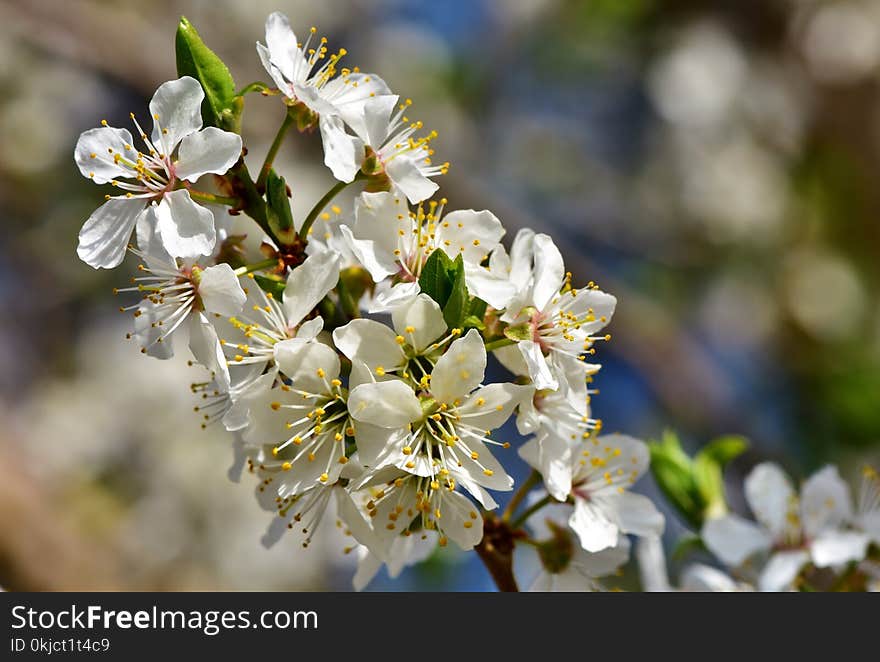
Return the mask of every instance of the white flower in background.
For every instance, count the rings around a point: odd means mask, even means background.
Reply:
[[[356,319],[333,331],[334,345],[350,360],[363,362],[371,372],[379,377],[394,375],[418,384],[425,375],[430,373],[434,363],[448,342],[460,335],[460,329],[447,333],[447,326],[439,305],[425,293],[419,295],[395,307],[392,311],[393,329],[377,321],[368,319]]]
[[[880,477],[874,467],[864,466],[863,475],[854,523],[857,528],[867,534],[875,545],[880,546]]]
[[[434,250],[441,249],[452,259],[462,255],[468,292],[496,307],[504,307],[514,290],[507,282],[493,281],[486,286],[485,269],[479,265],[500,243],[505,231],[498,218],[488,211],[459,210],[443,215],[445,200],[420,205],[417,211],[411,212],[405,200],[393,192],[361,193],[355,204],[355,218],[351,228],[342,225],[341,231],[348,241],[352,250],[377,284],[391,276],[393,285],[388,291],[378,294],[373,312],[383,311],[418,294],[420,290],[418,280],[427,259]]]
[[[197,361],[213,372],[220,384],[228,385],[229,377],[219,340],[206,314],[235,315],[243,308],[246,297],[232,268],[226,263],[202,268],[196,261],[187,260],[181,265],[165,251],[163,243],[157,235],[157,208],[149,207],[138,223],[137,230],[139,249],[134,251],[144,261],[138,268],[144,275],[132,279],[133,287],[115,289],[116,293],[133,291],[143,295],[141,303],[119,309],[123,311],[134,310],[135,326],[133,337],[140,343],[142,352],[158,358],[170,358],[173,353],[169,340],[172,334],[186,323],[189,333],[190,348]]]
[[[213,212],[194,202],[186,188],[177,188],[183,181],[194,182],[206,173],[223,174],[241,157],[241,136],[212,127],[202,128],[201,105],[205,94],[196,79],[185,77],[161,84],[148,105],[154,124],[149,138],[131,114],[137,130],[146,147],[145,153],[137,150],[129,130],[104,126],[81,133],[75,149],[75,160],[82,174],[98,184],[110,183],[126,193],[108,199],[85,223],[79,235],[78,256],[93,268],[113,268],[122,262],[131,233],[148,208],[154,208],[154,221],[165,249],[174,257],[194,257],[209,254],[214,247],[216,239]]]
[[[501,362],[516,374],[528,375],[538,390],[563,390],[575,408],[582,409],[586,396],[585,377],[598,370],[598,366],[586,364],[583,359],[586,354],[593,354],[593,343],[608,337],[594,335],[609,323],[616,304],[616,298],[599,290],[592,283],[580,290],[570,288],[570,275],[565,272],[562,257],[550,236],[523,231],[517,234],[509,257],[502,249],[494,252],[489,264],[494,277],[507,273],[518,292],[509,302],[502,319],[510,324],[509,332],[519,334],[515,348],[508,348],[496,354]]]
[[[597,434],[602,425],[601,420],[592,418],[589,412],[589,396],[585,405],[586,414],[576,410],[560,392],[536,391],[532,399],[520,402],[517,420],[518,431],[524,435],[535,434],[534,438],[520,448],[520,454],[533,460],[535,468],[541,473],[548,492],[557,500],[564,501],[571,491],[574,468],[571,457],[582,443]]]
[[[664,528],[664,517],[647,497],[627,490],[647,469],[649,462],[649,451],[643,442],[621,434],[611,434],[593,438],[589,442],[572,445],[571,493],[574,507],[568,521],[569,525],[577,534],[584,549],[589,552],[598,552],[616,545],[620,534],[634,534],[640,536],[660,535]],[[520,449],[520,455],[534,468],[539,469],[539,448],[537,440],[532,440]]]
[[[393,465],[406,472],[427,478],[431,484],[453,486],[459,482],[481,502],[485,502],[486,496],[479,486],[502,491],[511,489],[513,481],[489,450],[488,445],[510,446],[489,438],[490,432],[504,423],[522,399],[530,395],[532,387],[503,383],[481,386],[486,366],[486,352],[479,333],[472,329],[463,337],[451,343],[446,353],[437,360],[430,375],[423,375],[416,394],[412,385],[398,379],[361,384],[351,389],[348,403],[351,416],[356,422],[358,450],[363,463],[373,469]]]
[[[595,553],[588,552],[581,547],[570,529],[557,523],[567,517],[570,507],[560,504],[553,504],[544,508],[539,515],[529,520],[528,524],[540,562],[541,568],[527,589],[532,592],[588,592],[606,590],[601,579],[615,573],[629,559],[630,541],[621,534],[614,545]],[[532,505],[538,500],[539,494],[533,491],[526,499]]]
[[[818,568],[834,567],[864,558],[869,540],[864,533],[845,529],[845,524],[852,520],[852,505],[848,488],[832,465],[813,474],[804,484],[799,498],[785,473],[775,463],[762,463],[753,469],[745,481],[745,497],[758,523],[753,523],[733,513],[710,520],[703,525],[702,537],[707,547],[723,562],[731,567],[740,567],[754,556],[770,556],[759,575],[758,586],[761,591],[778,591],[791,587],[803,568],[811,562]]]
[[[262,290],[253,280],[247,290],[247,301],[241,313],[231,317],[213,319],[226,351],[231,379],[231,406],[223,421],[228,430],[241,429],[249,423],[252,404],[275,384],[278,369],[277,354],[283,350],[285,341],[293,339],[314,340],[323,328],[323,319],[319,316],[309,320],[305,319],[335,286],[339,277],[339,257],[334,253],[322,252],[311,255],[300,265],[291,271],[287,279],[282,302]]]
[[[329,55],[324,36],[313,43],[317,29],[312,28],[304,44],[299,42],[286,16],[279,12],[274,12],[266,20],[266,46],[257,42],[257,50],[262,64],[282,93],[292,105],[301,104],[317,117],[323,141],[326,165],[341,179],[337,163],[363,159],[363,147],[359,140],[345,131],[345,123],[350,121],[356,124],[361,121],[364,103],[368,100],[389,95],[391,90],[379,76],[337,67],[346,50],[340,49],[337,53]],[[351,177],[342,181],[350,181],[355,176],[353,172]]]
[[[429,144],[438,136],[436,132],[432,131],[420,137],[413,137],[424,127],[420,121],[411,121],[405,114],[411,103],[410,99],[400,104],[398,95],[386,95],[368,99],[361,107],[361,116],[346,117],[346,122],[354,131],[357,137],[353,144],[353,149],[340,149],[325,153],[326,163],[340,181],[350,182],[362,168],[372,175],[384,175],[391,183],[393,192],[400,191],[413,205],[431,197],[440,188],[431,178],[448,173],[449,163],[436,164],[432,162],[433,150]],[[342,129],[341,120],[336,120],[335,132]],[[322,124],[322,135],[325,130]],[[325,146],[328,140],[325,135]]]
[[[672,587],[669,581],[662,541],[658,536],[640,537],[636,545],[636,558],[638,562],[643,591],[654,592],[684,591],[689,592],[729,592],[754,590],[749,585],[733,580],[730,576],[716,568],[700,563],[693,563],[686,566],[682,571],[678,588]]]
[[[614,574],[629,559],[630,541],[621,535],[616,545],[594,553],[587,552],[569,537],[565,545],[553,550],[552,554],[545,552],[542,556],[543,567],[529,587],[529,592],[589,592],[602,590],[601,578]]]

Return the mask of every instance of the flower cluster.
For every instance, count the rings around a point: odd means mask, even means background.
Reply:
[[[144,353],[164,360],[173,356],[171,337],[184,328],[193,361],[207,369],[208,377],[192,386],[204,427],[216,423],[235,435],[236,464],[255,476],[258,501],[275,515],[263,541],[268,545],[292,530],[306,547],[323,520],[333,520],[350,536],[360,562],[355,584],[363,587],[383,563],[393,575],[451,541],[466,551],[482,544],[487,517],[512,539],[525,521],[515,522],[516,507],[543,475],[549,502],[568,503],[567,525],[553,525],[540,553],[551,574],[587,568],[588,583],[617,569],[629,556],[628,534],[659,535],[664,521],[648,499],[628,490],[648,466],[647,446],[623,435],[600,435],[601,422],[591,416],[589,382],[600,367],[587,361],[611,319],[617,301],[592,283],[576,289],[550,236],[522,229],[507,250],[502,222],[490,211],[448,210],[447,199],[431,200],[450,164],[434,161],[434,133],[409,117],[411,102],[396,95],[379,76],[343,66],[344,49],[333,52],[313,27],[304,41],[297,38],[286,16],[276,12],[267,19],[265,44],[257,43],[257,53],[275,87],[257,83],[223,100],[229,70],[202,43],[185,18],[178,33],[179,62],[207,57],[212,67],[194,67],[159,87],[148,107],[154,127],[149,137],[131,114],[142,148],[128,131],[106,125],[81,134],[75,160],[85,177],[118,189],[87,221],[80,234],[79,257],[95,269],[119,266],[127,249],[139,259],[138,276],[116,293],[138,299],[121,309],[134,315],[131,337]],[[272,160],[291,126],[306,134],[317,129],[323,145],[324,163],[338,182],[303,221],[296,223]],[[247,171],[239,125],[240,108],[248,91],[281,98],[284,123],[255,181]],[[520,433],[532,436],[518,454],[536,470],[499,518],[493,493],[513,490],[511,436],[497,431],[513,416]],[[264,259],[248,264],[239,241],[216,211],[223,205],[253,218],[262,233]],[[334,195],[356,181],[364,185],[349,212],[333,204]],[[330,206],[339,218],[322,237],[313,236],[312,225]],[[196,188],[206,174],[214,175],[218,193]],[[490,353],[511,373],[497,381],[504,368],[487,369]]]
[[[140,143],[126,130],[103,125],[80,135],[75,160],[84,176],[115,189],[80,231],[78,255],[93,268],[116,268],[128,251],[138,258],[138,275],[116,293],[132,302],[120,308],[134,318],[129,337],[145,355],[168,360],[176,334],[187,338],[192,360],[208,372],[192,387],[203,426],[224,427],[234,438],[234,477],[244,470],[255,478],[257,501],[274,515],[262,542],[269,546],[290,531],[305,548],[327,520],[342,529],[359,561],[354,586],[364,587],[384,563],[392,576],[450,542],[467,551],[475,548],[502,588],[515,588],[510,549],[521,540],[535,548],[542,568],[535,589],[596,590],[629,559],[631,535],[641,538],[649,552],[664,529],[664,518],[650,499],[629,489],[648,470],[652,452],[644,442],[622,434],[605,434],[591,407],[592,381],[600,366],[590,362],[615,310],[616,299],[591,282],[576,288],[551,237],[524,228],[505,246],[505,228],[491,211],[449,210],[446,198],[432,199],[450,164],[434,160],[435,133],[409,117],[411,100],[399,98],[379,76],[342,65],[346,50],[331,51],[313,27],[304,41],[297,38],[284,14],[272,13],[256,52],[275,86],[255,82],[237,92],[230,72],[183,18],[176,39],[179,78],[160,85],[148,107],[153,127],[149,137],[132,113]],[[703,538],[724,563],[739,565],[759,551],[772,554],[760,585],[781,588],[809,562],[820,568],[856,560],[877,537],[877,508],[855,517],[835,473],[826,470],[808,481],[799,502],[778,469],[762,465],[749,479],[746,490],[763,530],[732,515],[706,522]],[[273,167],[275,157],[291,128],[321,136],[324,163],[336,182],[302,220],[292,217],[286,180]],[[248,93],[279,99],[282,123],[255,179],[249,173],[241,133],[241,111]],[[262,256],[253,260],[227,220],[243,214],[253,220]],[[518,456],[533,469],[498,515],[494,494],[515,490],[511,466]],[[336,195],[351,184],[360,187],[352,206],[335,204]],[[513,427],[528,440],[512,452]],[[337,218],[322,232],[313,232],[316,219],[328,219]],[[210,173],[214,190],[198,188]]]

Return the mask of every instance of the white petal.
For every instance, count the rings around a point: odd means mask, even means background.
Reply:
[[[662,540],[659,536],[640,537],[636,545],[636,553],[643,591],[649,592],[666,592],[671,590],[667,572],[666,561]]]
[[[589,552],[597,552],[616,545],[619,537],[619,528],[600,507],[583,499],[576,499],[574,509],[569,519],[569,526],[579,537],[582,548]]]
[[[386,174],[403,193],[412,204],[416,204],[429,198],[439,189],[439,185],[429,179],[423,175],[414,161],[406,155],[398,155],[385,165]]]
[[[132,232],[139,217],[144,209],[143,201],[135,199],[111,198],[95,211],[84,224],[79,234],[79,244],[76,252],[81,260],[94,268],[114,268],[122,262]]]
[[[144,261],[149,268],[154,271],[168,270],[172,272],[178,269],[176,260],[167,252],[158,233],[158,224],[157,205],[153,203],[146,207],[145,212],[138,217],[136,229],[137,242],[138,248],[144,256]]]
[[[126,154],[126,145],[132,147],[132,136],[128,130],[110,127],[100,127],[85,131],[80,135],[75,148],[75,160],[83,176],[89,178],[97,184],[107,183],[116,178],[132,176],[132,171],[128,170],[117,164],[114,160],[114,154]]]
[[[306,340],[314,340],[323,329],[324,321],[322,317],[316,317],[314,318],[302,323],[297,330],[295,337]]]
[[[324,163],[331,171],[336,179],[343,182],[349,182],[353,181],[364,160],[364,146],[360,139],[347,133],[342,118],[337,116],[322,114],[319,119],[319,126],[322,139],[324,154]]]
[[[195,203],[186,189],[181,189],[164,195],[157,208],[157,228],[163,244],[170,255],[177,257],[197,257],[210,254],[215,246],[216,238],[213,215],[211,211]]]
[[[202,128],[201,105],[204,98],[204,93],[198,81],[188,75],[181,78],[163,83],[156,91],[149,105],[150,114],[154,122],[151,140],[154,146],[170,157],[176,145],[186,136]]]
[[[471,329],[465,336],[451,343],[448,350],[437,362],[432,372],[430,390],[432,395],[441,403],[453,404],[455,400],[462,399],[482,382],[487,362],[485,348],[482,339],[476,329]]]
[[[353,389],[349,396],[348,405],[350,414],[355,420],[386,428],[400,428],[423,417],[421,405],[412,388],[399,379],[383,382],[362,384]]]
[[[801,568],[809,561],[809,555],[807,551],[797,550],[799,551],[778,552],[772,556],[763,570],[758,582],[761,591],[772,592],[779,591],[789,588],[800,572]]]
[[[664,516],[659,512],[654,504],[648,497],[625,490],[621,493],[594,498],[599,501],[600,497],[615,515],[620,530],[624,533],[642,536],[658,536],[663,533],[665,522]]]
[[[746,498],[757,520],[763,524],[777,540],[781,538],[786,529],[787,517],[795,496],[792,486],[788,478],[781,468],[774,463],[766,462],[755,467],[746,478],[744,482],[744,490]]]
[[[801,513],[804,530],[809,537],[816,537],[826,529],[836,527],[845,521],[849,521],[852,517],[852,507],[851,498],[848,486],[841,478],[836,467],[828,465],[812,475],[802,486],[801,495]]]
[[[290,326],[297,326],[337,284],[339,277],[339,264],[340,260],[338,254],[328,251],[311,255],[300,265],[292,270],[287,280],[283,301],[283,306]]]
[[[865,534],[853,531],[826,531],[817,537],[810,546],[811,556],[816,566],[821,568],[837,566],[851,562],[864,560],[870,540]]]
[[[574,298],[566,301],[566,311],[575,316],[582,319],[589,319],[593,321],[583,321],[580,325],[579,332],[584,335],[596,333],[603,328],[610,322],[616,307],[616,297],[600,290],[583,288],[577,292]]]
[[[337,515],[345,525],[346,530],[350,531],[355,540],[369,549],[374,550],[374,554],[381,554],[383,546],[380,541],[375,535],[370,524],[366,521],[350,495],[346,490],[340,487],[334,488],[337,504]]]
[[[359,546],[357,550],[357,557],[358,559],[356,572],[352,580],[352,584],[355,591],[362,591],[374,578],[382,566],[382,561],[376,556],[365,546]]]
[[[456,492],[444,492],[440,508],[442,515],[438,522],[441,531],[465,551],[471,549],[481,541],[483,536],[483,521],[477,509],[467,498]]]
[[[569,566],[583,576],[591,578],[600,578],[611,574],[628,561],[631,546],[628,538],[620,536],[616,545],[595,553],[587,552],[581,549],[575,549]]]
[[[339,376],[340,366],[339,359],[335,351],[321,343],[294,338],[276,343],[274,347],[274,354],[275,360],[282,372],[292,380],[295,388],[314,393],[324,393],[328,391],[327,384]]]
[[[420,354],[432,343],[442,337],[447,332],[447,326],[440,308],[438,304],[426,294],[419,294],[418,296],[394,308],[392,312],[392,321],[395,331],[400,335]],[[412,332],[406,330],[410,327],[414,328]]]
[[[241,155],[242,147],[241,137],[237,134],[225,131],[215,127],[208,127],[184,137],[179,146],[178,159],[175,165],[175,173],[178,178],[194,182],[204,175],[209,173],[221,175],[226,173],[237,161]]]
[[[521,401],[531,398],[534,390],[531,386],[506,383],[495,383],[476,389],[459,408],[458,412],[463,423],[483,431],[493,430],[501,426],[512,414]]]
[[[549,434],[545,432],[535,439],[520,447],[519,453],[522,458],[541,473],[548,493],[559,501],[564,501],[571,491],[572,483],[572,450],[566,440],[555,434]]]
[[[736,515],[732,514],[707,521],[703,526],[701,536],[709,550],[723,562],[728,565],[735,567],[739,566],[755,553],[769,549],[772,544],[772,540],[768,534],[755,524]]]
[[[722,571],[709,566],[697,563],[690,565],[683,570],[680,582],[682,590],[694,592],[730,592],[738,590],[738,586],[736,582]]]
[[[528,373],[534,385],[537,390],[557,390],[559,386],[559,382],[553,374],[543,353],[540,346],[536,342],[529,340],[518,342],[518,347],[522,357],[528,368]]]
[[[309,67],[299,46],[297,38],[290,25],[288,18],[283,13],[275,11],[267,17],[265,28],[267,49],[272,62],[284,75],[291,82],[302,82],[305,78]]]
[[[480,266],[465,264],[466,283],[468,291],[473,295],[485,301],[495,309],[503,309],[508,306],[516,291],[512,283],[505,278],[501,278],[494,272]]]
[[[272,57],[268,49],[262,44],[258,42],[256,45],[258,56],[265,69],[284,96],[291,98],[295,98],[293,87],[289,81],[284,75],[279,67],[272,62]]]
[[[396,335],[392,329],[376,321],[368,319],[355,319],[345,325],[334,330],[333,335],[334,344],[345,356],[352,360],[357,360],[366,364],[371,372],[391,372],[406,365],[406,358],[400,346],[396,340]]]
[[[203,313],[196,313],[189,316],[189,346],[193,356],[197,362],[212,372],[221,389],[226,389],[229,385],[229,373],[224,353],[215,329]]]
[[[206,310],[215,313],[228,317],[234,316],[241,312],[247,297],[230,265],[226,262],[206,268],[201,272],[198,287],[198,293]]]
[[[521,351],[517,345],[509,345],[493,350],[493,354],[503,366],[513,374],[519,376],[527,376],[529,373],[529,368],[523,356]]]
[[[457,210],[444,215],[436,229],[436,243],[452,258],[462,255],[464,262],[476,266],[497,246],[505,231],[499,219],[489,211]]]
[[[389,121],[397,103],[399,97],[382,91],[381,88],[373,90],[374,96],[364,98],[361,87],[364,76],[359,73],[351,76],[360,76],[357,89],[350,84],[341,84],[340,89],[347,91],[340,103],[340,96],[333,101],[345,121],[365,143],[375,150],[380,149],[388,135],[390,125]],[[384,81],[370,74],[371,80],[380,81],[384,86]],[[341,76],[338,80],[343,81]]]
[[[411,299],[420,293],[420,286],[418,281],[397,283],[388,289],[381,289],[387,283],[380,283],[376,290],[376,295],[368,311],[372,314],[388,312],[398,305]]]
[[[534,271],[535,277],[532,294],[533,302],[537,310],[545,310],[551,299],[558,294],[563,282],[565,274],[565,269],[562,257],[557,247],[550,237],[545,234],[536,234],[534,238]]]
[[[408,235],[413,225],[406,202],[400,195],[390,192],[382,192],[372,193],[364,192],[355,200],[355,221],[352,227],[354,238],[373,241],[378,260],[384,264],[390,265],[391,273],[397,272],[397,267],[393,266],[397,259],[394,252],[398,247],[400,231]]]
[[[358,422],[355,429],[359,459],[372,471],[392,465],[401,466],[402,450],[409,435],[408,429],[404,427],[391,429],[363,422]]]
[[[340,232],[346,245],[360,264],[368,271],[375,282],[379,282],[397,272],[398,268],[392,254],[384,252],[374,241],[355,238],[350,228],[345,225],[340,225]]]

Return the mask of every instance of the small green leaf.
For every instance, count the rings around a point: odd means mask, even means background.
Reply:
[[[474,315],[469,315],[464,319],[461,326],[465,329],[475,328],[481,331],[485,331],[486,327],[481,317],[478,317]]]
[[[238,132],[242,105],[241,97],[236,100],[234,80],[228,68],[216,54],[205,45],[195,28],[185,17],[181,17],[175,39],[176,61],[179,76],[191,76],[200,82],[205,93],[202,109],[203,118],[206,124],[219,127],[223,129]]]
[[[700,450],[697,456],[705,455],[710,457],[723,466],[739,456],[748,449],[749,443],[744,437],[733,435],[727,435],[713,440]]]
[[[452,283],[450,295],[443,309],[444,319],[450,329],[455,328],[462,328],[463,321],[470,306],[469,295],[467,290],[463,260],[462,256],[458,255],[453,263],[454,271],[450,274],[452,278]]]
[[[487,302],[477,297],[473,297],[471,303],[468,315],[476,317],[482,320],[485,316],[486,310],[488,306]]]
[[[254,273],[254,279],[262,290],[270,294],[278,300],[282,300],[286,282],[279,277],[266,276]]]
[[[285,244],[293,243],[297,235],[292,216],[287,191],[287,186],[284,178],[278,175],[274,170],[270,170],[266,183],[266,195],[268,203],[268,221],[275,237]]]
[[[443,250],[434,250],[424,264],[419,280],[420,289],[434,300],[442,309],[446,304],[452,292],[453,282],[450,272],[455,272],[455,266]]]
[[[682,561],[689,553],[700,551],[707,551],[703,541],[699,536],[692,534],[684,534],[677,542],[671,553],[671,558],[676,561]]]

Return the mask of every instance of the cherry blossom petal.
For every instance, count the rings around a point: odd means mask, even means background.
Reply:
[[[76,163],[84,177],[89,178],[97,184],[105,184],[116,178],[128,177],[132,175],[132,171],[118,164],[114,159],[114,154],[125,154],[127,146],[131,150],[132,138],[130,132],[125,129],[102,126],[83,132],[77,141],[74,154]]]
[[[118,266],[122,261],[133,230],[144,209],[143,200],[120,198],[111,198],[95,211],[84,224],[80,232],[77,253],[81,260],[94,268],[112,268]]]
[[[202,128],[201,104],[204,99],[203,89],[197,80],[187,75],[178,79],[166,82],[160,85],[149,104],[150,114],[154,121],[151,139],[154,146],[162,151],[165,157],[170,157],[174,149],[183,138]]]
[[[239,135],[213,127],[208,127],[184,137],[179,145],[178,159],[175,165],[175,173],[178,178],[194,182],[203,175],[211,173],[220,175],[226,173],[238,160],[241,155],[242,147],[242,141]]]
[[[457,400],[461,400],[482,382],[487,362],[485,347],[477,329],[471,329],[465,336],[451,343],[448,350],[437,362],[432,372],[430,388],[432,395],[441,403],[453,404]]]
[[[207,268],[201,271],[198,286],[198,293],[206,310],[228,317],[234,316],[241,312],[247,297],[230,265],[226,263],[221,263]]]
[[[283,307],[289,323],[292,327],[300,324],[303,320],[337,284],[339,277],[339,267],[340,259],[338,254],[328,251],[323,251],[309,256],[302,264],[292,270],[287,280],[283,302]]]
[[[163,244],[170,255],[177,257],[197,257],[210,254],[215,246],[216,238],[213,215],[211,211],[195,203],[186,189],[180,189],[164,195],[157,209],[157,228]]]

